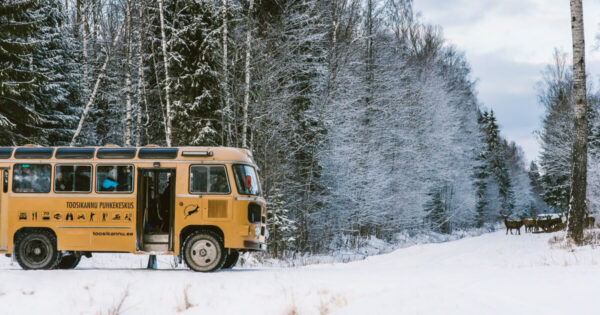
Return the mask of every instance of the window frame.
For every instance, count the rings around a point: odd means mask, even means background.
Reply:
[[[136,171],[135,168],[136,168],[134,164],[119,163],[115,164],[107,163],[104,163],[100,164],[96,164],[94,169],[95,173],[94,189],[95,193],[102,194],[131,194],[135,192]],[[97,180],[98,180],[98,167],[100,167],[101,166],[128,166],[132,167],[132,190],[130,191],[100,191],[99,188]]]
[[[32,194],[48,194],[53,191],[52,190],[53,178],[53,171],[52,164],[50,163],[14,163],[12,166],[12,176],[11,191],[12,193],[27,194],[27,193]],[[44,192],[37,192],[33,191],[31,192],[15,191],[14,187],[15,183],[14,177],[16,172],[15,171],[16,166],[21,165],[26,165],[24,164],[31,165],[46,165],[50,166],[50,175],[49,190]]]
[[[232,191],[231,186],[229,179],[229,172],[226,164],[190,164],[188,168],[188,190],[189,194],[202,196],[203,195],[231,195]],[[221,192],[222,193],[214,192],[197,192],[192,191],[192,182],[191,177],[192,171],[192,167],[196,167],[194,166],[212,167],[219,166],[224,168],[225,170],[225,176],[227,181],[228,191],[227,193]]]
[[[249,196],[262,197],[262,189],[258,173],[258,167],[254,165],[250,164],[240,163],[236,163],[231,165],[232,171],[236,185],[236,187],[238,194],[246,196]],[[253,168],[256,180],[257,180],[258,193],[256,194],[249,194],[243,193],[240,191],[240,187],[238,187],[238,184],[235,170],[234,169],[235,166],[247,166]]]
[[[54,167],[52,179],[52,190],[54,193],[61,194],[88,194],[93,192],[94,180],[94,166],[91,164],[77,164],[61,163],[59,164],[55,164]],[[56,168],[60,166],[89,166],[90,168],[90,190],[88,191],[57,191],[56,188],[55,182],[56,172]]]

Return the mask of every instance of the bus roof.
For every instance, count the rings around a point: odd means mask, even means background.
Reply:
[[[13,159],[14,160],[47,159],[65,160],[74,159],[82,160],[126,159],[147,161],[156,160],[191,160],[196,161],[200,160],[211,161],[237,161],[255,164],[252,158],[252,153],[247,149],[228,147],[205,147],[195,146],[173,147],[146,146],[142,147],[121,147],[113,145],[109,145],[100,147],[96,146],[82,147],[48,147],[28,145],[17,147],[0,147],[0,161]]]

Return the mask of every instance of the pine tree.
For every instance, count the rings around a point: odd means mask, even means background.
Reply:
[[[75,40],[70,29],[67,24],[67,16],[63,13],[61,0],[43,0],[39,10],[44,14],[44,19],[40,24],[40,28],[36,34],[38,45],[33,54],[33,67],[44,74],[46,79],[44,83],[38,86],[35,92],[34,106],[39,112],[42,119],[40,124],[41,134],[40,144],[53,145],[65,145],[71,140],[78,117],[76,109],[81,99],[81,94],[78,74],[80,66],[76,59],[75,51]]]
[[[286,197],[279,189],[272,189],[269,195],[265,196],[269,201],[267,221],[267,226],[269,233],[267,241],[269,250],[274,258],[282,257],[285,255],[286,251],[293,247],[295,240],[294,236],[296,227],[294,221],[290,217],[289,208],[285,205],[287,204]]]
[[[33,54],[38,47],[38,42],[34,40],[44,18],[37,0],[24,0],[18,1],[0,2],[0,145],[14,145],[40,142],[38,125],[43,120],[35,106],[35,97],[36,91],[44,82],[46,78],[38,69],[34,68],[32,58]]]
[[[484,154],[489,172],[493,177],[497,186],[500,206],[500,212],[507,215],[513,212],[515,204],[514,193],[508,168],[505,161],[506,157],[506,149],[507,145],[504,143],[499,135],[499,129],[493,111],[488,112],[484,112],[481,121],[485,135],[486,150]]]
[[[202,1],[180,0],[176,1],[166,1],[165,12],[166,27],[169,38],[167,46],[170,63],[169,73],[172,83],[172,137],[174,145],[220,145],[220,125],[221,117],[219,113],[223,98],[220,69],[221,56],[220,51],[221,40],[219,33],[222,26],[220,11],[217,3]]]

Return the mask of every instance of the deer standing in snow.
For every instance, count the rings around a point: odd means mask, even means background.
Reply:
[[[586,212],[586,216],[584,219],[584,227],[589,229],[594,228],[595,223],[595,219],[592,215],[591,217],[589,212]]]
[[[520,229],[523,225],[523,221],[522,220],[516,221],[509,221],[508,219],[508,215],[502,215],[503,219],[504,217],[504,221],[506,228],[506,233],[507,235],[510,229],[511,236],[513,234],[511,230],[516,229],[517,230],[519,235],[520,235]]]
[[[535,215],[532,219],[528,218],[521,218],[523,223],[525,227],[525,232],[533,232],[534,230],[537,231],[537,225]]]

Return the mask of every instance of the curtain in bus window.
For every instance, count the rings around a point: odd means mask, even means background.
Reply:
[[[225,166],[218,165],[220,166],[192,166],[190,169],[190,192],[199,193],[217,193],[221,194],[230,192]]]
[[[87,165],[80,166],[74,165],[61,165],[55,167],[55,191],[60,192],[91,192],[91,166]]]
[[[51,166],[48,164],[15,164],[13,171],[13,192],[23,192],[46,193],[50,192],[51,174]]]
[[[237,189],[240,194],[251,195],[258,195],[260,192],[257,177],[254,168],[248,165],[233,165],[233,169],[235,177]]]
[[[133,166],[129,165],[125,166],[111,165],[101,165],[97,167],[96,177],[97,179],[96,186],[97,191],[102,192],[133,192]]]

